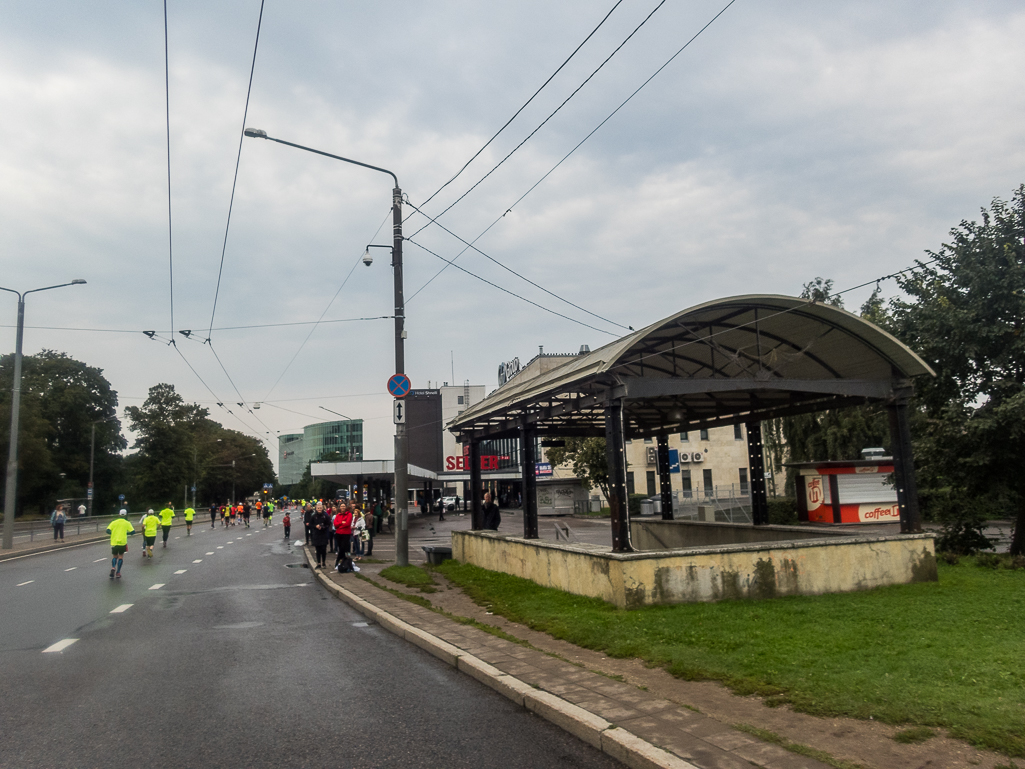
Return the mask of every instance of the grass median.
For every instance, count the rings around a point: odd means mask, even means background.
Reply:
[[[798,711],[824,716],[844,716],[944,728],[953,737],[1015,757],[1025,756],[1025,569],[982,569],[967,558],[957,565],[940,564],[940,582],[888,587],[857,593],[679,605],[624,611],[602,601],[542,587],[526,580],[447,560],[438,570],[491,611],[563,640],[616,657],[639,658],[684,679],[721,681],[738,694],[760,694],[770,706],[788,703]]]

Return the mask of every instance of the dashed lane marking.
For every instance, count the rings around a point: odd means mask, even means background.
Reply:
[[[133,606],[133,604],[123,604],[108,612],[111,614],[119,613],[123,613]]]
[[[157,590],[161,588],[166,584],[164,583],[157,583],[148,588],[150,590]]]
[[[217,546],[216,550],[217,549],[224,549],[224,546]]]
[[[15,585],[19,587],[30,584],[34,582],[36,580],[29,580],[24,582]]]
[[[68,639],[64,639],[43,650],[43,653],[48,653],[61,652],[79,640],[76,638],[70,638]]]
[[[70,568],[63,570],[66,572],[73,571],[71,570],[75,570],[79,567],[70,567]]]
[[[203,562],[202,561],[202,559],[197,559],[193,561],[194,564]]]
[[[211,555],[216,554],[213,552],[209,552],[205,553],[205,555]]]
[[[182,569],[174,572],[175,575],[178,575],[183,574],[188,570],[184,569]]]
[[[107,560],[105,556],[104,558],[97,559],[92,562],[94,563],[98,563]]]

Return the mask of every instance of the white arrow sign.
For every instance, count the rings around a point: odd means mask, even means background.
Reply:
[[[393,403],[393,420],[395,424],[405,424],[406,420],[406,413],[405,404],[402,399],[396,399]]]

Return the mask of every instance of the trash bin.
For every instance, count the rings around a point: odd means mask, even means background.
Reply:
[[[422,546],[422,550],[426,553],[428,563],[432,565],[439,565],[445,560],[452,558],[452,548],[445,546]]]
[[[654,514],[654,503],[649,499],[644,499],[640,501],[640,515],[645,516],[649,516]]]

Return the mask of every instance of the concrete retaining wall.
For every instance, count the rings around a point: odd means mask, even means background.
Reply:
[[[642,551],[669,550],[682,548],[711,547],[727,545],[840,538],[856,536],[845,530],[810,529],[806,527],[774,525],[755,526],[741,523],[709,522],[687,520],[631,519],[631,539],[635,548]]]
[[[808,595],[863,590],[886,585],[937,580],[934,535],[852,536],[750,545],[736,545],[668,551],[615,554],[606,546],[558,543],[483,532],[461,531],[452,533],[453,556],[456,560],[531,580],[541,585],[604,600],[622,608],[743,598],[766,598],[789,595]]]

